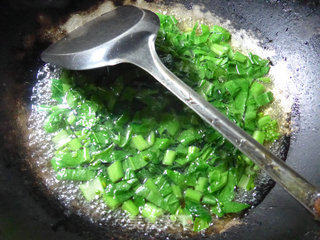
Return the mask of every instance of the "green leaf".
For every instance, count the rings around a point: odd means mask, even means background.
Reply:
[[[248,208],[251,206],[249,205],[244,203],[234,202],[225,202],[223,205],[223,212],[226,213],[237,213],[243,211],[243,210]]]
[[[58,102],[58,103],[62,103],[62,99],[64,95],[63,87],[62,83],[60,79],[52,79],[51,82],[52,80],[51,88],[52,94],[52,98]]]

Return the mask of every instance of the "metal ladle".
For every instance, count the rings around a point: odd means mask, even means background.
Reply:
[[[243,130],[230,121],[215,108],[165,67],[160,60],[155,50],[155,42],[159,26],[159,20],[156,14],[150,11],[131,6],[123,6],[107,13],[87,23],[73,31],[64,38],[52,45],[42,53],[41,58],[46,62],[53,63],[67,69],[76,70],[81,70],[90,69],[113,65],[121,63],[131,63],[142,68],[149,73],[171,92],[175,95],[209,124],[218,131],[236,147],[251,159],[273,179],[282,186],[318,219],[320,218],[320,194],[317,188],[312,185],[292,169],[284,162],[256,141]]]

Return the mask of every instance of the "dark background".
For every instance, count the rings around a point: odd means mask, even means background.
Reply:
[[[24,162],[26,155],[23,139],[25,120],[30,95],[37,68],[41,64],[39,54],[49,43],[39,38],[39,31],[43,26],[57,24],[72,12],[86,9],[101,1],[46,0],[6,1],[2,0],[0,4],[0,34],[1,38],[0,51],[0,191],[0,240],[19,239],[91,239],[102,238],[106,239],[122,237],[139,238],[144,236],[139,233],[126,232],[119,229],[111,229],[105,230],[97,229],[76,216],[64,216],[64,210],[56,202],[43,194],[39,185],[35,183]],[[289,64],[298,93],[295,97],[292,119],[297,129],[291,138],[290,147],[287,159],[287,163],[314,184],[320,187],[320,43],[320,6],[318,1],[293,1],[214,0],[210,1],[168,1],[164,3],[182,2],[188,8],[192,8],[194,3],[203,3],[209,11],[232,22],[236,28],[249,29],[255,32],[258,37],[263,40],[265,48],[274,48],[278,54],[272,61],[286,60]],[[262,203],[245,217],[245,224],[235,227],[215,239],[320,239],[319,226],[308,212],[277,185]],[[113,1],[120,6],[123,1]]]

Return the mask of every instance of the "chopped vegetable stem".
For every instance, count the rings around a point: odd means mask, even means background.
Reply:
[[[59,79],[53,79],[51,83],[52,98],[54,103],[39,107],[39,111],[45,111],[49,114],[43,124],[44,130],[52,135],[55,151],[51,164],[58,180],[80,181],[79,188],[88,202],[100,197],[110,209],[121,208],[133,218],[140,214],[152,223],[164,214],[170,214],[172,219],[176,220],[198,232],[208,228],[212,220],[211,214],[221,217],[228,213],[236,213],[248,208],[247,204],[234,202],[236,187],[248,190],[255,188],[254,180],[259,170],[248,157],[243,155],[221,135],[159,85],[149,80],[150,76],[142,71],[129,68],[120,76],[116,76],[115,81],[108,74],[107,81],[95,80],[83,73],[63,71]],[[174,17],[158,14],[160,21],[160,27],[156,43],[156,48],[163,63],[174,73],[229,119],[242,128],[261,144],[274,141],[280,137],[278,123],[268,115],[262,114],[262,109],[273,101],[273,94],[267,91],[265,84],[272,80],[266,76],[269,70],[269,61],[251,53],[247,55],[232,49],[230,43],[231,34],[225,29],[216,25],[211,27],[197,24],[189,31],[183,32],[178,28],[178,22]]]

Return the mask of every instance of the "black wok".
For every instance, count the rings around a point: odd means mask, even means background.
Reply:
[[[30,171],[25,159],[29,156],[29,150],[26,149],[27,119],[30,108],[30,99],[32,87],[35,82],[37,71],[42,64],[39,58],[40,53],[50,44],[42,34],[43,30],[64,22],[70,14],[78,11],[93,10],[101,1],[46,0],[18,1],[12,0],[0,3],[0,31],[1,35],[0,56],[0,121],[0,239],[89,239],[148,238],[138,231],[131,231],[118,227],[100,228],[75,214],[66,212],[56,199],[45,194],[44,186],[38,183]],[[277,55],[271,59],[272,63],[282,60],[287,62],[297,92],[291,114],[292,126],[295,130],[292,134],[286,162],[312,183],[319,186],[320,152],[320,8],[318,1],[289,1],[213,0],[211,1],[169,1],[158,3],[172,5],[178,2],[182,3],[187,10],[193,8],[194,4],[204,4],[207,10],[224,19],[230,20],[234,28],[250,30],[263,42],[263,48],[276,50]],[[259,205],[242,218],[243,223],[217,235],[210,236],[211,239],[320,239],[320,225],[313,220],[311,215],[282,189],[276,185]],[[121,5],[122,1],[114,0],[114,4]],[[205,238],[197,234],[194,238]]]

